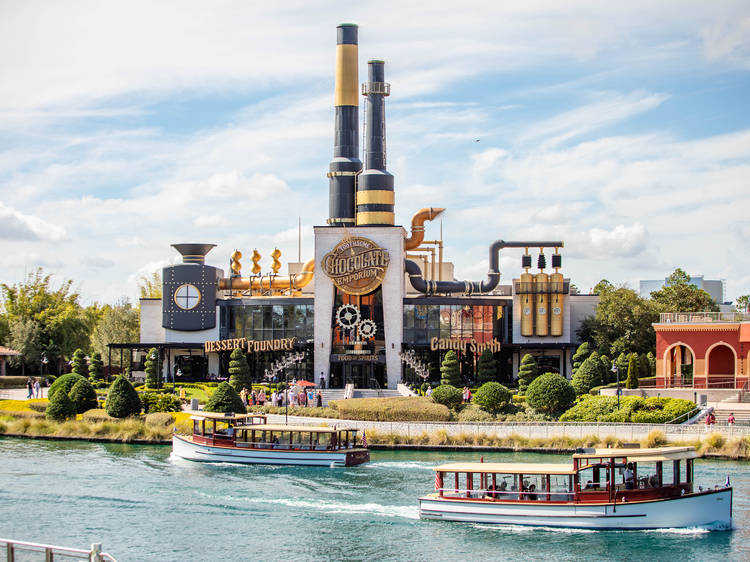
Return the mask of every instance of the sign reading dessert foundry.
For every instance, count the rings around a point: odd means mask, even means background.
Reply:
[[[296,337],[271,340],[249,340],[245,338],[236,338],[213,341],[204,341],[204,348],[205,352],[209,352],[230,351],[236,349],[244,349],[248,352],[274,351],[285,350],[293,350]]]
[[[331,252],[325,255],[321,263],[323,271],[331,278],[335,286],[345,293],[352,295],[364,295],[376,289],[382,282],[390,260],[388,251],[380,247],[371,240],[360,237],[350,237],[343,240],[333,248]]]

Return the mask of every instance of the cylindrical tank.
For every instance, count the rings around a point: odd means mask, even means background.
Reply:
[[[353,24],[342,24],[337,27],[336,71],[335,78],[335,118],[334,157],[329,166],[329,213],[328,224],[332,226],[352,226],[355,222],[355,197],[356,175],[363,166],[359,159],[358,98],[358,27]]]
[[[525,337],[530,337],[534,335],[534,301],[533,284],[534,276],[527,272],[520,274],[520,284],[521,294],[519,294],[519,301],[521,312],[521,335]]]
[[[549,275],[543,272],[534,275],[535,283],[535,332],[537,336],[547,336],[549,332],[548,324],[549,320]]]
[[[561,273],[556,272],[550,275],[550,285],[553,292],[550,293],[549,311],[550,313],[550,335],[556,337],[563,335],[564,293],[563,295],[564,279]]]

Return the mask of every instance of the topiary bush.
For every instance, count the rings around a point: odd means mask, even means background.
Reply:
[[[477,379],[480,384],[495,381],[497,374],[497,368],[493,352],[489,349],[485,349],[480,356],[478,363],[477,374]]]
[[[433,402],[444,405],[450,409],[454,409],[462,403],[463,394],[461,390],[449,384],[442,384],[435,389],[434,388],[431,398]]]
[[[638,378],[640,370],[638,363],[638,355],[635,353],[630,353],[628,361],[628,366],[627,377],[625,386],[629,389],[635,389],[639,387],[639,383]]]
[[[246,357],[245,353],[241,348],[236,348],[231,352],[229,365],[230,383],[233,388],[236,392],[240,392],[243,388],[250,388],[252,383],[249,366]]]
[[[461,383],[458,360],[456,353],[452,349],[446,353],[440,369],[441,373],[441,385],[459,386]]]
[[[122,376],[118,376],[110,387],[106,401],[106,410],[109,415],[116,418],[123,418],[141,413],[142,403],[137,393],[130,382]]]
[[[579,368],[573,376],[571,382],[575,390],[577,395],[587,394],[592,387],[601,385],[601,365],[598,354],[595,352],[582,362]]]
[[[92,381],[101,381],[103,378],[103,364],[100,352],[94,352],[91,357],[88,370],[89,378]]]
[[[562,376],[556,373],[546,373],[537,377],[529,386],[526,394],[527,398],[527,403],[534,409],[552,415],[558,414],[565,411],[574,403],[576,396],[575,388]]]
[[[518,379],[519,393],[525,393],[531,383],[538,375],[537,365],[533,356],[527,353],[522,359],[518,373]]]
[[[495,382],[487,382],[480,387],[475,393],[473,397],[473,402],[479,406],[483,410],[491,414],[496,414],[503,410],[511,401],[512,397],[511,393],[506,387],[499,383]]]
[[[69,394],[75,384],[81,380],[85,380],[85,378],[74,373],[70,373],[61,376],[55,380],[48,390],[48,397],[51,401],[58,391],[63,390],[65,394]]]
[[[204,408],[205,411],[228,413],[237,413],[246,412],[247,410],[238,394],[228,382],[222,382],[216,389],[207,402]]]
[[[87,362],[84,351],[79,348],[74,351],[72,359],[72,373],[80,376],[84,378],[88,376],[88,367]]]
[[[590,346],[588,342],[584,342],[577,348],[572,358],[572,373],[575,374],[581,366],[586,359],[590,356],[591,352]]]
[[[81,378],[72,388],[69,394],[69,396],[74,405],[76,414],[81,414],[89,410],[98,408],[98,403],[96,391],[88,380]]]
[[[54,421],[63,421],[75,417],[76,413],[75,406],[66,392],[60,392],[58,391],[50,401],[46,409],[45,416],[48,419]]]
[[[145,383],[148,388],[157,389],[161,388],[162,382],[161,356],[159,352],[156,348],[151,348],[148,353],[145,365],[146,378]]]

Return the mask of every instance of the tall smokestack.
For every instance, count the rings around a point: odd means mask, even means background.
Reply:
[[[368,64],[368,82],[363,84],[362,92],[367,98],[366,116],[365,169],[358,177],[356,199],[356,225],[385,226],[394,226],[394,178],[386,169],[386,152],[385,97],[390,94],[390,84],[384,81],[384,61],[372,60]]]
[[[354,24],[342,24],[337,27],[336,70],[335,81],[335,124],[334,157],[329,166],[329,216],[327,223],[332,226],[350,226],[355,224],[355,202],[356,174],[362,169],[362,164],[358,157],[359,148],[358,111],[358,27]]]

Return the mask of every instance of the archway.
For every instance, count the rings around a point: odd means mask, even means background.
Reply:
[[[693,349],[680,341],[666,349],[664,356],[664,361],[665,387],[692,387],[693,383],[695,356]]]
[[[736,376],[736,355],[733,348],[724,342],[718,342],[708,349],[706,355],[706,362],[707,384],[708,388],[734,388]]]

